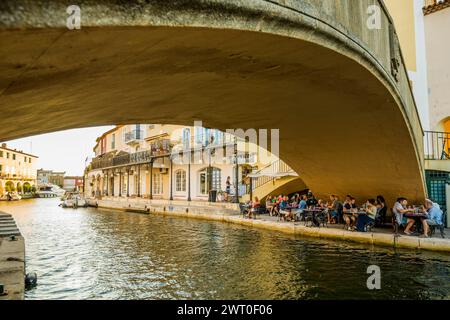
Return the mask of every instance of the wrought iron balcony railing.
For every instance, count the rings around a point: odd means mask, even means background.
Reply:
[[[450,160],[450,132],[425,131],[425,139],[424,143],[425,157],[426,160]]]
[[[143,130],[132,130],[132,131],[125,133],[125,138],[124,136],[125,143],[128,143],[134,141],[138,141],[143,139]]]
[[[437,11],[441,10],[445,8],[450,7],[450,0],[424,0],[424,4],[423,11],[425,15],[430,14]]]
[[[170,155],[172,146],[169,139],[161,139],[150,144],[150,150],[147,150],[134,153],[120,155],[112,157],[106,158],[94,158],[91,163],[90,166],[91,169],[99,169],[120,166],[138,164],[145,163],[149,163],[152,159],[152,158],[165,155]]]

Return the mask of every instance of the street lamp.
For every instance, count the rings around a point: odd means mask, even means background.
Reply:
[[[239,176],[238,157],[237,138],[235,135],[234,142],[234,149],[235,167],[235,203],[239,203]]]
[[[214,137],[212,135],[210,138],[210,143],[206,146],[208,153],[208,161],[209,163],[207,172],[208,184],[209,202],[215,202],[216,193],[214,191],[216,190],[212,190],[213,188],[213,178],[212,173],[213,175],[213,169],[211,165],[211,157],[215,152],[215,148],[211,147],[214,141]]]

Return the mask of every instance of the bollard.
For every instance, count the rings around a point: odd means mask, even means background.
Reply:
[[[37,274],[34,272],[26,274],[25,279],[25,288],[28,290],[35,287],[37,284]]]

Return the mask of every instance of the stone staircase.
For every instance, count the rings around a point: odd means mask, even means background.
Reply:
[[[4,213],[0,212],[0,237],[8,237],[14,235],[19,236],[20,232],[12,216],[9,214]]]

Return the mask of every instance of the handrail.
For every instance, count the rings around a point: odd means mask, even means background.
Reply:
[[[293,169],[288,166],[285,162],[280,159],[278,159],[266,166],[257,171],[256,174],[261,173],[262,173],[267,170],[271,171],[268,173],[295,173]],[[254,190],[276,179],[272,176],[268,175],[263,175],[261,176],[256,178],[252,178],[254,179],[252,183],[252,190]]]
[[[424,142],[424,155],[426,160],[450,160],[450,132],[425,131]]]

